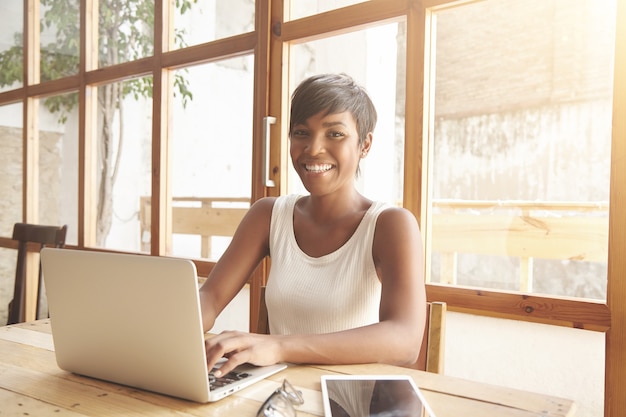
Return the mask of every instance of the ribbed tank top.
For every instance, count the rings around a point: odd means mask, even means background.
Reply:
[[[300,196],[294,194],[279,197],[275,200],[271,217],[269,244],[270,248],[271,266],[266,291],[266,302],[268,311],[270,332],[274,334],[314,334],[334,332],[372,324],[379,321],[379,308],[381,293],[381,285],[376,272],[372,254],[373,241],[377,218],[389,205],[382,202],[374,202],[367,211],[354,233],[344,245],[332,253],[319,257],[311,257],[302,251],[296,241],[293,226],[293,215],[296,202]]]

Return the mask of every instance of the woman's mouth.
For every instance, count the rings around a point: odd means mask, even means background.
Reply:
[[[328,171],[332,169],[334,165],[330,164],[304,164],[306,171],[316,173],[320,173]]]

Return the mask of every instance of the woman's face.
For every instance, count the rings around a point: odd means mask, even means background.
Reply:
[[[351,112],[344,112],[332,114],[327,114],[323,111],[310,117],[303,123],[293,125],[290,137],[290,153],[293,165],[307,190],[313,195],[325,195],[341,189],[353,189],[355,176],[360,160],[370,148],[372,136],[370,132],[360,145],[356,123]]]

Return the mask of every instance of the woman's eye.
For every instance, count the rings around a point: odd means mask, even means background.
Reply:
[[[302,137],[307,135],[307,132],[304,130],[294,130],[291,136],[296,137]]]
[[[341,138],[345,136],[343,132],[335,131],[330,131],[328,135],[333,138]]]

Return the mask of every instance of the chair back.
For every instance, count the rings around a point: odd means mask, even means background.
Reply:
[[[262,285],[260,289],[260,294],[259,307],[257,328],[256,332],[260,334],[270,334],[269,328],[269,324],[268,313],[266,304],[265,299],[265,293],[266,287]]]
[[[416,369],[423,370],[434,373],[442,374],[444,370],[445,344],[445,333],[447,304],[444,302],[427,302],[427,308],[426,323],[424,335],[417,362],[411,367]]]
[[[26,315],[25,307],[27,264],[27,255],[29,248],[29,244],[37,244],[39,252],[44,246],[64,247],[67,231],[67,225],[59,226],[50,226],[21,223],[15,223],[13,231],[13,240],[18,241],[18,250],[13,300],[9,303],[7,324],[12,324],[26,321]],[[38,275],[38,285],[36,309],[35,315],[37,319],[39,315],[39,307],[42,289],[42,279],[41,266],[39,262]]]
[[[417,362],[410,367],[413,368],[430,372],[442,374],[444,370],[445,338],[445,328],[447,305],[445,302],[428,302],[427,305],[426,323],[424,335]],[[257,328],[257,333],[264,334],[269,334],[269,324],[267,307],[265,301],[265,285],[260,288],[260,297]]]

